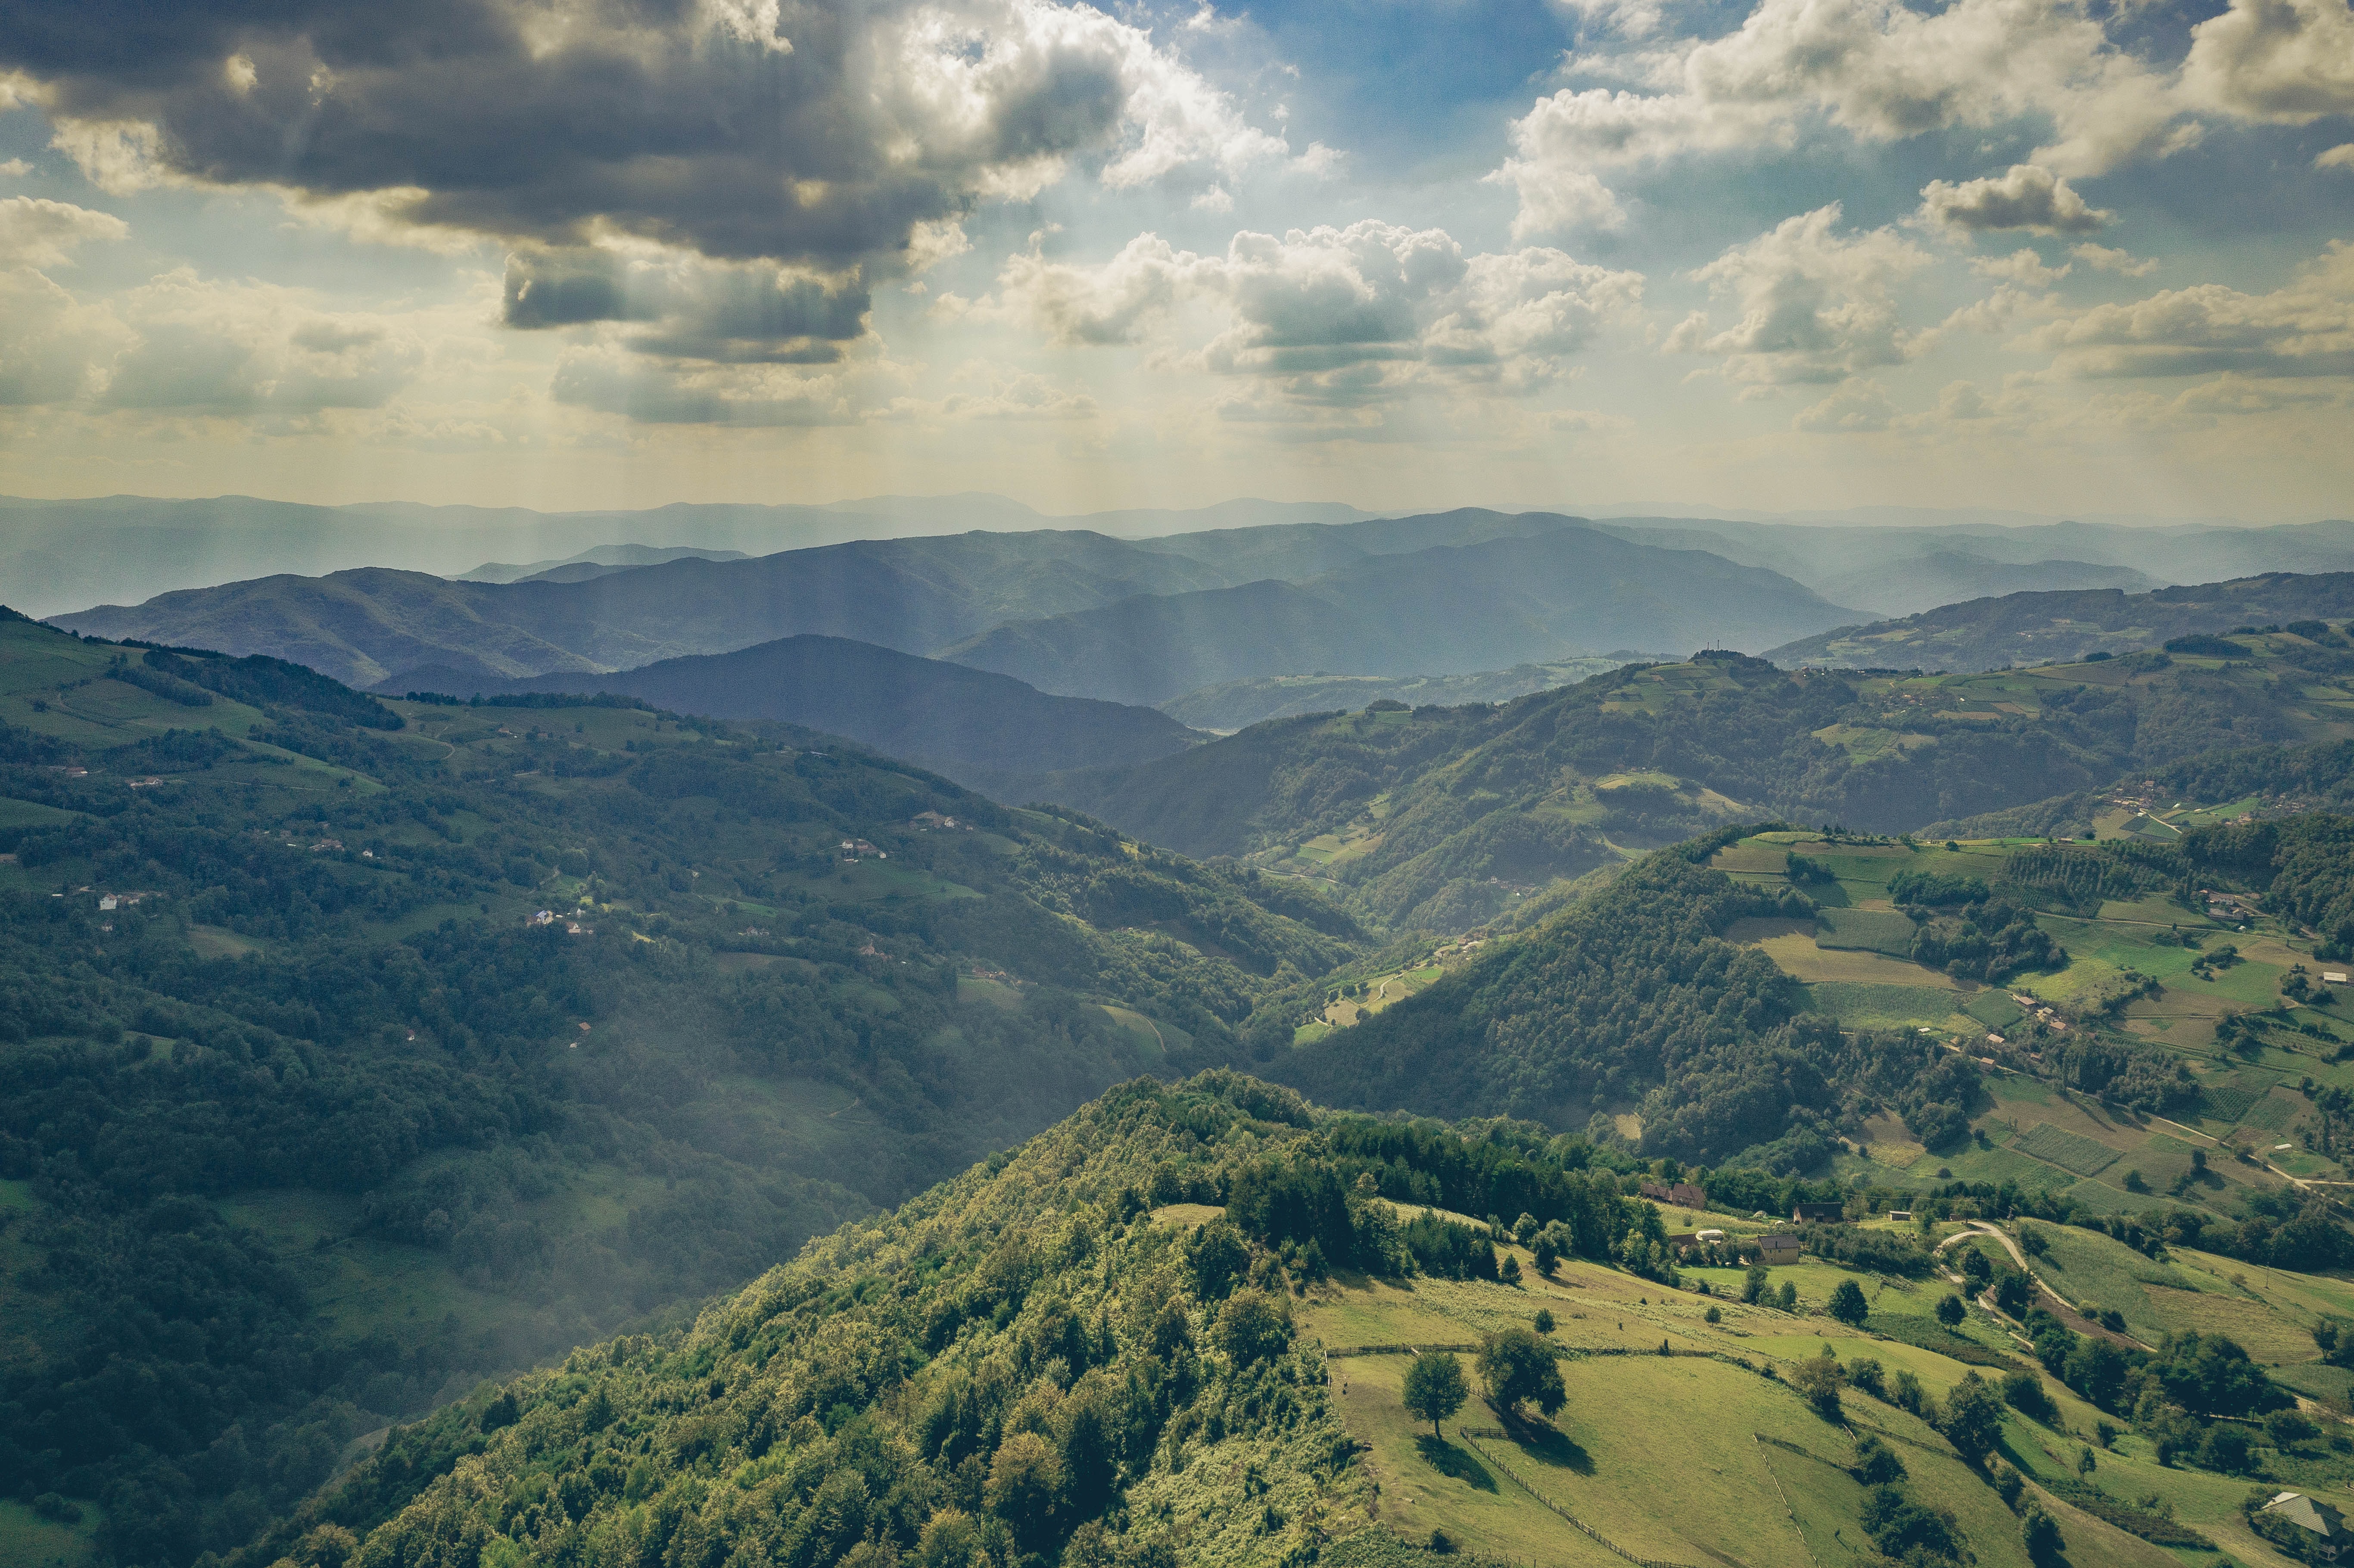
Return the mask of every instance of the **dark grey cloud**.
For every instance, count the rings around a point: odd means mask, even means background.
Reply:
[[[1186,165],[1265,153],[1219,94],[1151,48],[1146,35],[1097,11],[995,0],[408,0],[368,6],[340,0],[193,0],[170,5],[119,0],[0,0],[0,69],[25,72],[68,135],[133,124],[164,172],[211,183],[275,185],[322,197],[375,196],[402,219],[563,249],[624,235],[717,258],[886,273],[904,260],[919,225],[954,220],[985,195],[1035,187],[1070,155],[1114,156],[1107,179],[1131,183]],[[518,325],[616,318],[593,274],[550,278],[536,302],[510,301]]]
[[[711,264],[676,259],[633,259],[598,249],[518,251],[508,258],[503,292],[504,324],[526,330],[606,322],[648,323],[650,330],[629,336],[630,346],[642,353],[734,363],[826,364],[840,359],[843,344],[864,335],[872,291],[854,276],[824,278],[784,272],[766,264]]]

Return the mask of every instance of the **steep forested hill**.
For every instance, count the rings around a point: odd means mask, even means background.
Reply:
[[[2306,621],[2300,630],[2222,639],[2181,651],[1973,676],[1928,677],[1828,670],[1791,672],[1734,655],[1709,655],[1681,665],[1631,667],[1501,705],[1406,710],[1400,705],[1268,722],[1153,764],[1042,781],[1034,791],[1194,855],[1227,854],[1323,881],[1376,924],[1459,930],[1491,917],[1551,883],[1748,814],[1893,832],[2079,794],[2212,751],[2354,734],[2354,652],[2328,624]],[[2080,821],[2075,805],[2034,830],[2041,833]]]
[[[2165,588],[2139,595],[2115,588],[2028,592],[1948,604],[1899,620],[1846,627],[1792,641],[1768,651],[1766,656],[1783,665],[1821,664],[1849,667],[1910,667],[1968,672],[2155,648],[2171,640],[2272,623],[2341,619],[2354,612],[2354,573],[2339,571],[2304,576],[2275,572],[2221,582]]]
[[[10,617],[0,634],[0,1295],[5,1298],[0,1488],[101,1501],[125,1563],[179,1562],[236,1540],[323,1478],[351,1437],[428,1407],[445,1385],[529,1361],[736,1284],[840,1221],[889,1204],[1055,1119],[1114,1080],[1227,1055],[1260,1000],[1363,949],[1354,922],[1299,885],[1199,865],[1047,814],[1006,811],[936,777],[800,729],[676,719],[624,700],[541,697],[487,706],[376,702],[295,666],[94,643]]]

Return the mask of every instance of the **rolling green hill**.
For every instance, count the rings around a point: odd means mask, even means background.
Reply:
[[[1152,764],[1039,781],[1031,789],[1193,855],[1241,855],[1267,869],[1320,880],[1375,925],[1453,931],[1470,928],[1543,895],[1548,888],[1638,852],[1741,819],[1774,816],[1891,832],[2031,806],[2041,813],[2008,830],[2041,833],[2090,824],[2091,792],[2217,752],[2296,739],[2319,744],[2354,734],[2354,652],[2332,645],[2342,634],[2316,622],[2307,630],[2226,638],[2221,652],[2159,653],[1975,675],[1912,676],[1834,671],[1789,672],[1732,654],[1622,670],[1495,706],[1377,710],[1271,721]]]
[[[2172,639],[2221,632],[2255,623],[2341,619],[2354,612],[2354,573],[2333,571],[2304,577],[2281,572],[2132,595],[2117,588],[2026,592],[1947,604],[1898,620],[1838,629],[1774,647],[1765,655],[1778,663],[1981,671],[2049,661],[2073,662],[2096,652],[2122,653],[2158,647]]]
[[[119,1562],[179,1562],[232,1545],[329,1475],[347,1444],[465,1385],[729,1289],[814,1234],[898,1200],[1065,1114],[1111,1082],[1233,1054],[1260,1001],[1365,949],[1352,920],[1299,885],[1199,865],[1047,813],[1008,811],[931,775],[800,728],[676,718],[627,700],[542,696],[497,704],[377,703],[296,667],[90,642],[12,616],[0,631],[0,1491],[74,1496],[102,1510]]]

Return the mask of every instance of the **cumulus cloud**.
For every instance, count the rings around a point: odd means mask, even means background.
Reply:
[[[1923,190],[1919,217],[1925,224],[1952,234],[1964,235],[1985,231],[2022,229],[2043,234],[2076,234],[2096,232],[2113,219],[2114,213],[2090,207],[2062,175],[2034,164],[2013,164],[2004,175],[1955,183],[1934,179]]]
[[[2193,376],[2229,371],[2249,377],[2300,377],[2354,375],[2354,244],[2338,241],[2283,289],[2253,296],[2217,283],[2161,291],[2139,302],[2107,304],[2050,323],[2031,336],[2030,344],[2050,350],[2063,374],[2090,378]]]
[[[108,312],[81,304],[69,292],[38,271],[27,269],[0,269],[0,408],[71,403],[85,397],[101,375],[101,363],[126,341],[128,334]]]
[[[1055,342],[1070,345],[1136,343],[1156,335],[1185,302],[1204,303],[1223,318],[1223,327],[1199,347],[1196,362],[1217,374],[1262,377],[1292,401],[1352,406],[1384,401],[1434,385],[1478,385],[1511,392],[1526,391],[1556,376],[1612,323],[1632,318],[1641,302],[1641,275],[1587,264],[1547,247],[1472,255],[1442,229],[1414,229],[1371,221],[1272,235],[1246,231],[1235,235],[1223,256],[1180,251],[1154,234],[1139,236],[1105,263],[1092,266],[1046,260],[1036,249],[1011,259],[1000,278],[994,311],[1027,318]]]
[[[2354,12],[2344,0],[2233,0],[2225,13],[2196,25],[2183,70],[2184,87],[2195,101],[2245,119],[2301,125],[2327,116],[2354,114]]]
[[[732,363],[830,364],[843,357],[843,344],[864,334],[871,291],[854,277],[825,277],[785,271],[764,264],[718,265],[671,253],[633,258],[595,249],[520,251],[508,257],[503,290],[503,321],[511,327],[534,329],[611,322],[646,324],[624,341],[639,352]]]
[[[2330,148],[2317,155],[2314,161],[2316,168],[2338,168],[2354,170],[2354,143],[2346,143]]]
[[[2072,264],[2063,264],[2055,269],[2046,265],[2034,250],[2022,248],[2003,258],[1973,258],[1969,263],[1971,271],[1979,276],[2015,284],[2024,288],[2043,288],[2066,277],[2072,270]]]
[[[422,313],[328,311],[302,291],[258,282],[213,281],[185,266],[99,301],[81,301],[30,268],[0,271],[0,405],[53,407],[154,419],[229,418],[285,429],[331,410],[380,409],[414,382],[465,312],[438,321]]]
[[[18,196],[0,199],[0,266],[49,267],[64,263],[74,249],[86,242],[119,239],[130,233],[127,224],[111,215],[48,199]]]
[[[163,25],[109,5],[19,7],[0,33],[0,73],[19,72],[57,128],[56,143],[101,185],[122,189],[161,179],[266,185],[323,200],[367,197],[387,220],[566,249],[624,236],[720,260],[786,261],[823,270],[904,269],[924,226],[950,223],[979,200],[1032,196],[1085,159],[1115,188],[1167,178],[1225,175],[1287,151],[1281,140],[1250,125],[1232,100],[1133,26],[1093,8],[1039,0],[706,0],[703,5],[615,5],[598,0],[460,0],[374,7],[298,0],[259,9],[221,0],[188,0]]]
[[[1805,126],[1824,119],[1866,142],[1890,142],[1955,127],[1986,131],[2024,121],[2050,125],[2054,139],[2032,161],[2062,174],[2095,174],[2137,154],[2167,149],[2192,132],[2174,125],[2180,110],[2170,79],[2115,45],[2083,0],[1960,0],[1938,9],[1917,9],[1893,0],[1762,0],[1738,30],[1719,37],[1576,63],[1586,72],[1619,76],[1634,87],[1566,89],[1541,100],[1513,127],[1514,154],[1497,174],[1520,190],[1526,222],[1536,226],[1547,211],[1604,212],[1596,170],[1702,153],[1791,147]]]
[[[1895,292],[1901,283],[1932,261],[1928,254],[1888,228],[1844,236],[1837,230],[1842,209],[1836,203],[1788,219],[1691,274],[1740,313],[1734,325],[1713,332],[1707,313],[1695,312],[1670,334],[1669,350],[1723,355],[1723,373],[1731,380],[1761,388],[1782,385],[1837,382],[1872,368],[1903,363],[1926,348],[1929,337],[1907,331],[1899,318]]]
[[[2158,263],[2154,260],[2137,260],[2125,250],[2085,241],[2072,248],[2071,254],[2094,270],[2108,271],[2133,278],[2147,276],[2158,269]]]
[[[299,419],[327,408],[377,408],[414,377],[424,360],[423,344],[410,327],[371,314],[323,312],[298,292],[267,285],[211,281],[183,267],[126,293],[113,307],[132,339],[106,366],[97,408],[223,417],[266,415]]]
[[[1841,388],[1795,416],[1793,429],[1810,433],[1844,434],[1874,432],[1886,429],[1898,415],[1881,383],[1866,380]]]

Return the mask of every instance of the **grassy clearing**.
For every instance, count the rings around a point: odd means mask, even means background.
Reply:
[[[1845,982],[1946,991],[1956,991],[1956,982],[1945,974],[1920,965],[1868,951],[1822,948],[1811,936],[1793,934],[1766,938],[1756,945],[1786,973],[1804,982]]]
[[[12,1499],[0,1501],[0,1561],[14,1568],[80,1568],[100,1562],[97,1536],[104,1518],[93,1503],[80,1502],[83,1518],[76,1524],[64,1524],[41,1518],[25,1502]]]
[[[1829,949],[1864,949],[1903,959],[1909,953],[1917,929],[1910,917],[1893,911],[1850,908],[1825,911],[1824,918],[1830,929],[1816,937],[1817,946]]]

